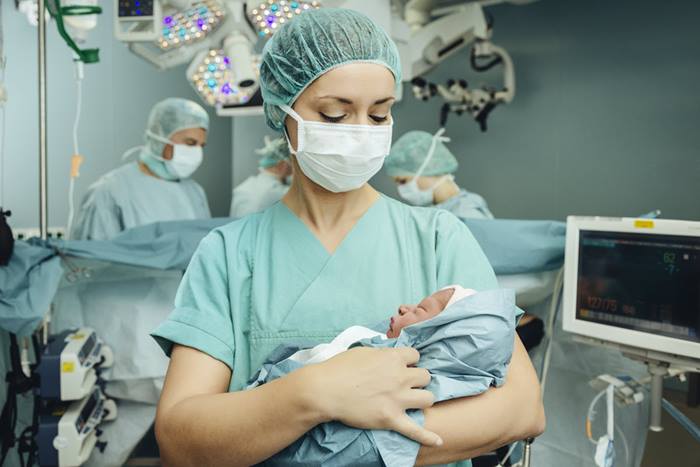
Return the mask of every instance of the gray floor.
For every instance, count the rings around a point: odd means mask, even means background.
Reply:
[[[664,429],[661,433],[649,432],[643,461],[640,467],[664,467],[669,466],[700,467],[700,444],[696,441],[669,415],[664,410],[662,422]],[[699,426],[700,424],[700,407],[690,408],[685,404],[685,394],[674,391],[666,391],[664,396]]]

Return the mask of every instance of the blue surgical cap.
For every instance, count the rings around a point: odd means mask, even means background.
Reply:
[[[283,105],[292,105],[303,91],[315,80],[326,72],[343,65],[355,62],[377,63],[386,66],[393,74],[397,84],[401,82],[400,58],[395,44],[384,30],[366,16],[356,11],[345,9],[322,8],[305,12],[285,24],[277,31],[266,45],[263,51],[260,73],[260,80],[266,118],[268,125],[273,129],[282,130],[285,114],[278,106]]]
[[[285,138],[280,138],[270,139],[267,135],[265,138],[265,146],[255,151],[257,154],[261,156],[259,163],[259,167],[263,168],[267,168],[275,166],[280,162],[285,161],[289,159],[289,148]]]
[[[389,155],[386,159],[384,167],[388,175],[392,177],[408,177],[416,175],[427,156],[434,136],[424,131],[411,131],[406,133],[397,140],[392,147]],[[453,173],[458,169],[458,163],[455,157],[442,141],[438,141],[433,156],[420,176],[436,176]]]
[[[165,143],[149,136],[149,132],[164,139],[169,140],[173,134],[181,130],[193,128],[201,128],[205,130],[209,130],[209,117],[206,111],[198,104],[192,101],[181,98],[166,98],[155,105],[152,109],[148,117],[146,139],[146,150],[157,157],[161,156]]]

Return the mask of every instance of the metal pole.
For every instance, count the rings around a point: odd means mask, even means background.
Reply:
[[[650,403],[650,416],[649,429],[655,432],[659,432],[663,430],[662,423],[662,411],[663,383],[664,376],[668,373],[668,369],[667,365],[653,362],[649,362],[647,366],[652,378],[651,384]]]
[[[45,0],[38,0],[38,62],[39,84],[39,221],[40,235],[42,239],[47,239],[48,222],[47,199],[47,123],[46,100],[46,15]]]

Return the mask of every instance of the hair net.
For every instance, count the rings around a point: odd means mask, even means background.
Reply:
[[[424,131],[411,131],[406,133],[397,140],[392,147],[390,153],[385,162],[385,170],[390,177],[400,176],[414,176],[424,162],[430,148],[434,136]],[[421,176],[435,176],[453,173],[458,169],[458,163],[455,157],[442,141],[438,140],[432,157]]]
[[[165,143],[156,139],[148,134],[149,132],[162,138],[169,140],[173,134],[181,130],[193,128],[202,128],[208,131],[209,125],[209,117],[207,113],[201,106],[194,102],[183,98],[167,98],[157,103],[152,109],[148,117],[146,139],[146,150],[141,153],[141,160],[144,160],[145,153],[149,153],[156,157],[161,157]]]
[[[255,151],[261,158],[258,165],[262,168],[268,168],[274,166],[280,162],[285,161],[289,159],[289,148],[285,138],[271,138],[265,135],[265,146]]]
[[[397,84],[401,82],[400,61],[397,48],[386,32],[366,16],[356,11],[344,9],[323,8],[316,10],[310,10],[288,22],[276,32],[264,48],[260,72],[260,80],[265,112],[268,125],[275,130],[282,130],[285,114],[278,106],[283,105],[292,106],[300,94],[316,79],[323,74],[342,65],[354,62],[376,63],[386,66],[393,74]]]

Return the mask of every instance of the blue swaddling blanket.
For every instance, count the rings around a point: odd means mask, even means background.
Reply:
[[[505,381],[506,371],[511,358],[516,324],[523,312],[516,307],[514,293],[509,290],[494,290],[481,292],[457,301],[434,318],[405,328],[397,339],[384,339],[378,337],[357,342],[354,346],[381,347],[414,347],[422,354],[417,366],[429,370],[432,380],[426,388],[434,394],[436,402],[479,394],[494,386],[501,386]],[[339,422],[330,422],[317,426],[291,445],[266,461],[261,465],[288,466],[339,466],[344,465],[402,467],[414,464],[421,445],[395,432],[383,430],[362,430],[349,427]],[[304,365],[288,358],[303,347],[298,345],[282,345],[273,352],[250,382],[249,388],[264,384],[287,374]],[[422,410],[411,410],[408,414],[421,425],[424,421]],[[383,323],[376,328],[381,332],[387,328]]]

